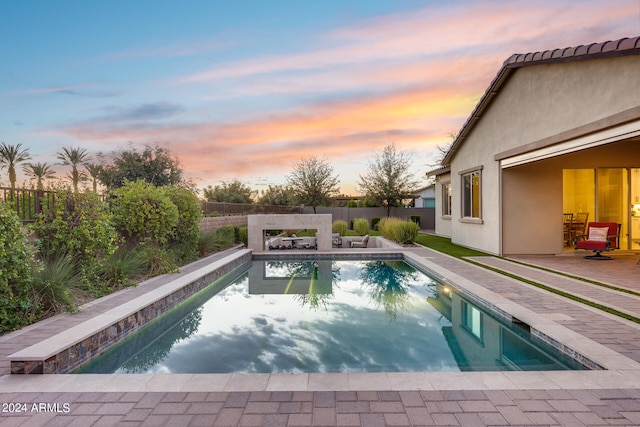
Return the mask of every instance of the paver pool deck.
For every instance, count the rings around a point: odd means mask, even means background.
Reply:
[[[496,301],[557,336],[562,336],[610,369],[594,371],[421,373],[278,374],[146,375],[10,375],[8,356],[87,321],[175,279],[177,275],[161,276],[89,304],[76,313],[57,316],[0,338],[0,425],[96,425],[290,426],[553,425],[640,425],[640,325],[461,260],[424,248],[404,249],[413,257],[448,274],[463,285]],[[519,257],[515,260],[588,278],[640,293],[640,265],[636,265],[638,254],[617,253],[613,261],[589,261],[576,254],[542,257]],[[640,297],[620,290],[608,289],[493,257],[479,257],[474,260],[612,308],[640,319]],[[220,258],[218,254],[181,269],[180,275],[186,275]]]

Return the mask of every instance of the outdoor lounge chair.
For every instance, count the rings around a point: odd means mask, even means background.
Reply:
[[[365,235],[360,241],[352,241],[350,245],[351,248],[366,248],[368,243],[369,237],[369,235]]]
[[[611,257],[602,255],[601,252],[614,250],[619,248],[619,240],[620,224],[613,222],[590,222],[588,225],[587,234],[577,235],[574,240],[574,246],[576,250],[579,249],[590,250],[596,253],[593,255],[585,256],[586,259],[605,260],[611,259]]]

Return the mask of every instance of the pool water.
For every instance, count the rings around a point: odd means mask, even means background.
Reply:
[[[527,329],[507,323],[402,261],[255,261],[236,276],[221,279],[80,369],[76,373],[190,373],[371,372],[535,370],[584,369],[581,365],[532,339]]]

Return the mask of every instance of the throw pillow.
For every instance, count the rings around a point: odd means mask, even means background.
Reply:
[[[589,229],[588,240],[603,242],[606,242],[609,228],[607,227],[600,228],[598,227],[590,227]]]

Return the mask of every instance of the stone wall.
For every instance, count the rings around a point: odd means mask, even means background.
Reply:
[[[201,219],[199,226],[201,233],[205,233],[209,232],[214,231],[224,226],[230,225],[235,226],[247,226],[247,216],[236,215],[238,216],[206,217]]]

